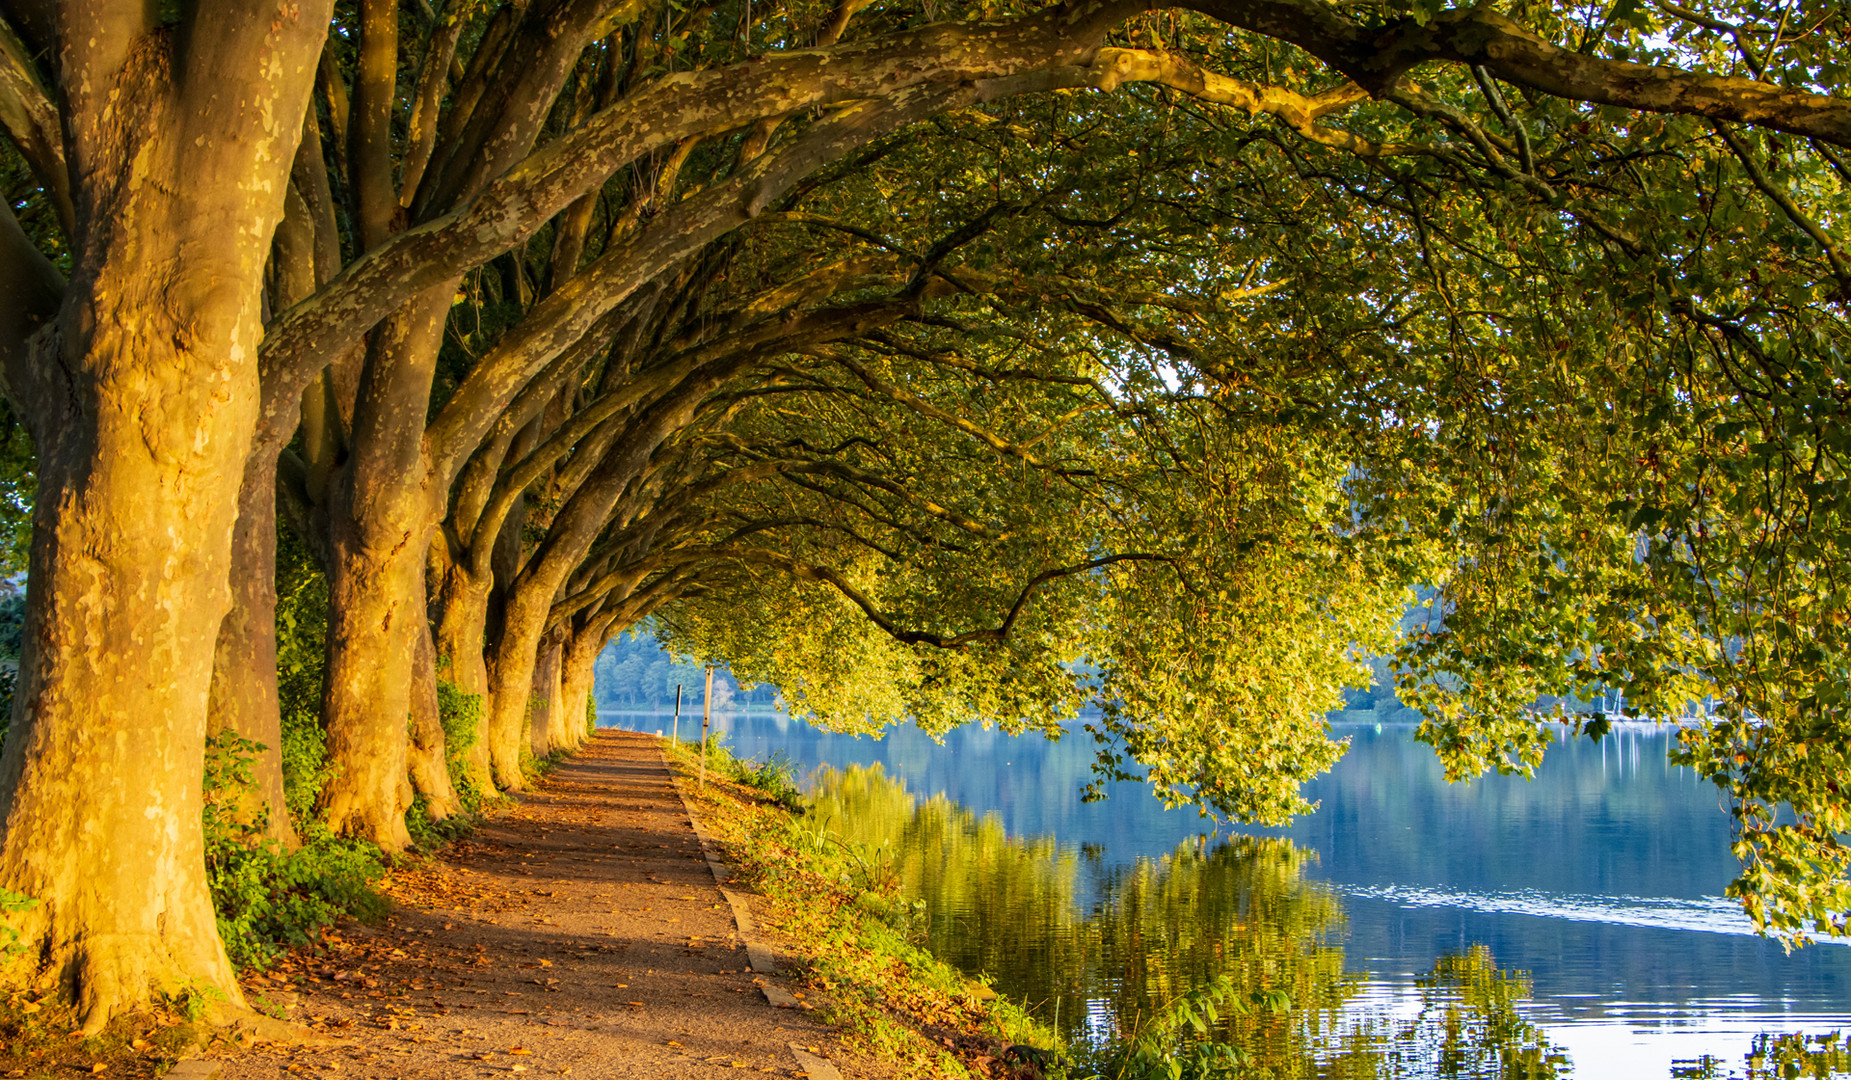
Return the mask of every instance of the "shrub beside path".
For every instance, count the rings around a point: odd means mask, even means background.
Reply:
[[[662,1080],[759,1074],[829,1078],[843,1054],[833,1031],[798,1009],[773,1007],[767,997],[789,1001],[781,977],[754,974],[732,910],[717,885],[653,736],[603,729],[516,805],[423,865],[393,872],[385,887],[395,902],[390,916],[377,927],[350,926],[328,936],[319,955],[304,951],[244,985],[254,1004],[270,1003],[332,1040],[328,1045],[219,1048],[190,1069],[221,1065],[220,1080],[255,1080],[286,1075],[463,1079],[510,1074]]]

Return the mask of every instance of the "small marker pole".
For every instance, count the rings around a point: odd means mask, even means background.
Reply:
[[[705,692],[703,710],[700,775],[700,782],[704,786],[706,773],[707,759],[708,735],[711,718],[711,705],[713,682],[713,666],[708,664],[705,671]]]
[[[676,694],[671,741],[672,747],[678,748],[678,737],[679,717],[683,687],[679,683],[676,688]]]

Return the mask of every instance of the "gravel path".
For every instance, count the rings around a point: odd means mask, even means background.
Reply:
[[[264,1046],[209,1055],[223,1080],[301,1075],[461,1080],[512,1073],[663,1080],[757,1074],[827,1078],[834,1072],[833,1032],[798,1010],[767,1003],[799,989],[777,976],[754,974],[730,904],[719,890],[653,736],[604,730],[521,801],[425,867],[395,873],[387,886],[398,902],[382,926],[343,928],[320,956],[302,955],[245,984],[254,1003],[265,998],[334,1042],[319,1046]]]

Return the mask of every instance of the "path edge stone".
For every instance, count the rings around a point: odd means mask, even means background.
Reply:
[[[717,888],[730,907],[753,972],[765,976],[775,976],[777,969],[773,952],[757,935],[756,926],[744,897],[726,887],[732,870],[720,859],[717,847],[678,783],[676,771],[658,735],[657,748],[673,789],[680,801]],[[792,1042],[789,1047],[799,1066],[811,1080],[843,1080],[833,1063]],[[784,988],[762,982],[760,988],[768,1004],[777,1008],[799,1008],[802,1004]]]

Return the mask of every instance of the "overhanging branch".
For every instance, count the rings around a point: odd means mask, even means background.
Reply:
[[[1409,17],[1381,26],[1368,26],[1348,18],[1324,0],[1196,0],[1187,6],[1234,25],[1296,44],[1379,97],[1386,96],[1405,73],[1422,62],[1441,60],[1481,67],[1501,80],[1565,99],[1764,126],[1851,148],[1851,101],[1737,77],[1705,74],[1590,56],[1556,46],[1510,18],[1479,6],[1440,11],[1423,24]]]
[[[829,584],[864,612],[870,621],[895,640],[908,645],[926,645],[942,649],[956,649],[970,644],[1000,642],[1006,639],[1034,594],[1043,586],[1053,581],[1124,562],[1172,562],[1171,557],[1152,553],[1123,553],[1041,572],[1025,584],[998,625],[948,636],[927,631],[909,630],[902,627],[870,598],[833,568],[807,564],[780,553],[756,548],[737,553],[739,558],[776,567],[798,578]]]

